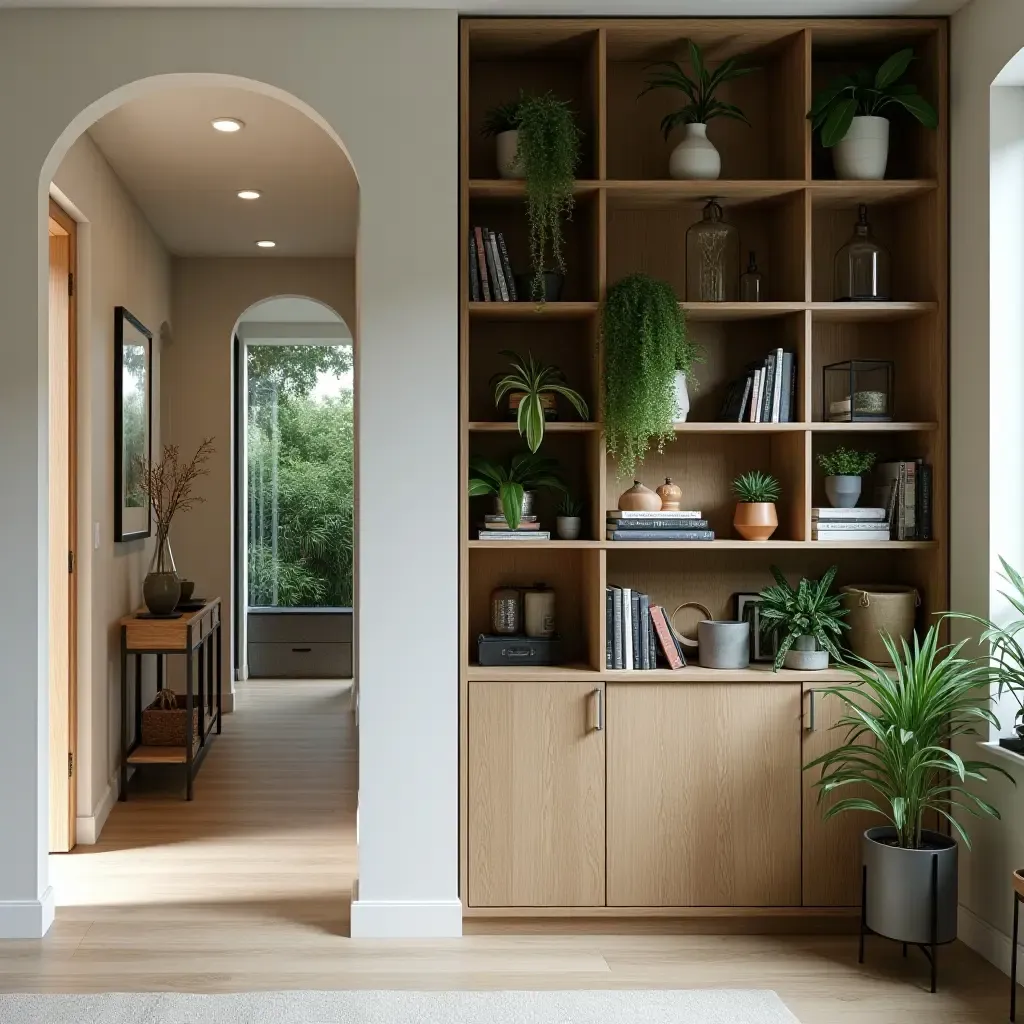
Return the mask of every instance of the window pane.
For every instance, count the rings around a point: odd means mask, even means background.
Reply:
[[[353,408],[351,348],[346,345],[250,345],[247,349],[248,393],[247,448],[248,473],[248,542],[249,606],[256,607],[352,607],[353,526]]]

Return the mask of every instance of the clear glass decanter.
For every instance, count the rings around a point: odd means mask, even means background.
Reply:
[[[689,228],[686,235],[687,286],[686,295],[688,301],[705,302],[735,301],[737,295],[739,238],[736,227],[724,221],[722,208],[714,198],[709,198],[703,210],[702,219]]]
[[[861,203],[858,210],[858,220],[852,236],[836,255],[834,267],[834,300],[839,301],[887,301],[891,298],[890,285],[890,257],[888,251],[875,241],[867,217],[867,207]]]
[[[759,302],[764,298],[763,291],[763,276],[757,265],[755,252],[750,250],[747,269],[740,277],[739,299],[745,302]]]

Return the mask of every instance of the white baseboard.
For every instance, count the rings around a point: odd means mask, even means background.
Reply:
[[[460,900],[418,901],[397,901],[363,900],[354,898],[351,908],[351,937],[356,938],[458,938],[462,936],[463,909]]]
[[[91,815],[76,817],[76,844],[92,845],[98,842],[99,837],[109,815],[117,799],[118,789],[118,770],[115,769],[96,807]],[[129,767],[129,778],[134,770]]]
[[[18,901],[0,901],[0,939],[38,939],[44,937],[53,923],[55,912],[53,888],[49,886],[38,900]]]
[[[1012,941],[1011,936],[1005,934],[961,904],[958,909],[958,938],[1008,976],[1010,972],[1010,961]],[[1017,954],[1018,977],[1024,977],[1024,957],[1022,947],[1018,943]]]

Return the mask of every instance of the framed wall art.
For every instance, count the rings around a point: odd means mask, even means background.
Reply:
[[[115,541],[120,542],[145,538],[151,535],[150,504],[141,485],[143,474],[151,459],[152,439],[152,333],[122,305],[115,308],[114,339],[114,476],[115,483],[114,510]]]

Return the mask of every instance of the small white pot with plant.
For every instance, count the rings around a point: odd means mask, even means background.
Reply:
[[[579,539],[581,533],[583,504],[581,500],[573,498],[567,491],[563,497],[556,519],[556,532],[559,539],[572,541]]]
[[[841,446],[830,453],[821,453],[818,457],[818,464],[825,473],[825,492],[833,508],[855,508],[862,493],[862,476],[872,470],[877,456],[872,452],[851,450]]]
[[[487,112],[482,129],[482,135],[495,139],[497,170],[500,178],[508,180],[520,180],[525,178],[526,174],[522,161],[518,159],[519,134],[518,129],[518,119],[520,100],[501,104]]]
[[[904,110],[925,127],[935,129],[938,124],[938,113],[918,92],[913,84],[900,82],[914,58],[913,49],[907,48],[892,55],[875,72],[863,67],[852,76],[845,75],[835,79],[815,97],[807,117],[820,133],[822,146],[832,150],[836,177],[840,179],[880,180],[885,177],[889,147],[890,122],[882,113],[892,107]]]
[[[763,636],[777,640],[774,668],[778,672],[782,667],[802,671],[824,670],[828,667],[830,654],[838,663],[844,660],[839,648],[843,630],[849,627],[841,620],[849,613],[842,606],[840,596],[829,593],[838,569],[833,565],[819,581],[802,578],[796,588],[791,587],[779,568],[773,565],[770,570],[777,584],[760,591],[760,626]]]
[[[657,89],[672,89],[682,93],[687,101],[682,107],[665,115],[660,124],[666,142],[676,126],[684,125],[684,136],[669,156],[669,173],[671,178],[680,180],[717,179],[722,171],[720,153],[707,137],[708,123],[715,118],[723,117],[739,120],[749,125],[749,121],[739,108],[716,98],[716,91],[725,83],[752,73],[759,69],[742,65],[740,56],[728,58],[712,70],[706,65],[700,46],[688,39],[692,77],[678,61],[661,61],[650,66],[651,75],[640,96]]]

